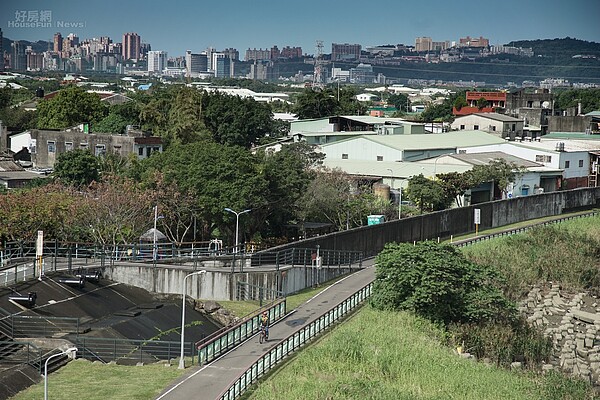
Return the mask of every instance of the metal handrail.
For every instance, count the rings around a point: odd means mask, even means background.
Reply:
[[[272,348],[251,365],[243,372],[219,395],[218,399],[225,400],[234,399],[238,397],[251,385],[287,356],[317,336],[322,332],[360,306],[372,293],[373,282],[371,282],[347,298],[314,321],[306,326],[299,329],[281,341]]]

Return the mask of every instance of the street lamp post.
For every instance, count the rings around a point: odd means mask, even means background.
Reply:
[[[182,316],[181,335],[181,339],[180,356],[178,369],[185,369],[184,351],[184,341],[185,319],[185,313],[186,291],[186,287],[185,283],[187,278],[191,276],[206,273],[206,270],[202,270],[200,271],[196,271],[186,275],[183,280],[182,297]]]
[[[251,209],[247,209],[243,211],[239,212],[237,212],[230,208],[225,208],[224,210],[232,213],[236,215],[236,225],[235,242],[234,253],[238,253],[239,235],[239,216],[245,213],[247,213],[251,211]]]
[[[45,363],[44,370],[44,400],[48,400],[48,363],[50,359],[70,353],[74,353],[78,351],[77,347],[72,347],[65,350],[60,353],[55,354],[47,358]]]

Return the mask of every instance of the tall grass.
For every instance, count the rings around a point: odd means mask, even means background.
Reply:
[[[539,399],[545,398],[539,382],[523,374],[518,374],[481,363],[474,362],[460,358],[442,344],[445,333],[429,322],[405,312],[378,311],[366,306],[350,320],[337,328],[318,343],[303,350],[283,368],[278,370],[267,380],[259,384],[249,398],[256,400],[287,399],[455,399]]]
[[[472,261],[481,264],[494,266],[503,273],[507,280],[504,288],[505,294],[515,301],[522,298],[532,285],[549,282],[559,282],[565,288],[573,290],[594,290],[600,283],[600,216],[596,216],[564,222],[559,224],[535,228],[526,233],[479,243],[464,248],[465,255]]]

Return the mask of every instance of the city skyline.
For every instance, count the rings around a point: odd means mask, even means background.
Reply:
[[[502,6],[478,3],[475,11],[462,7],[456,3],[427,0],[408,5],[390,0],[380,0],[375,7],[367,7],[364,2],[332,0],[325,5],[314,0],[306,0],[301,5],[276,3],[265,0],[250,2],[231,0],[226,8],[198,2],[180,2],[178,7],[166,8],[156,1],[135,1],[119,2],[112,0],[82,5],[78,2],[65,1],[55,4],[42,0],[11,0],[0,3],[0,23],[4,36],[13,40],[52,41],[55,32],[61,32],[63,37],[73,32],[81,39],[108,36],[115,42],[121,42],[124,33],[135,32],[155,50],[167,51],[169,57],[184,56],[186,49],[197,53],[211,46],[219,50],[232,47],[244,53],[246,49],[292,46],[301,46],[304,53],[314,54],[316,40],[323,40],[325,53],[331,52],[331,43],[357,43],[364,47],[388,44],[402,44],[414,46],[416,37],[430,37],[435,41],[456,41],[465,36],[488,38],[491,45],[505,44],[513,40],[553,39],[567,37],[600,42],[600,33],[596,19],[600,12],[600,3],[596,0],[576,0],[569,3],[557,0],[523,2],[514,0],[506,0]]]

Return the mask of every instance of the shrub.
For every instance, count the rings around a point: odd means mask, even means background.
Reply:
[[[377,257],[376,277],[371,302],[374,307],[383,310],[410,310],[431,320],[445,323],[458,322],[511,321],[516,313],[515,309],[504,297],[498,287],[501,278],[493,269],[477,265],[469,261],[453,246],[428,242],[422,242],[417,244],[388,244]]]
[[[523,361],[529,368],[534,368],[542,362],[548,360],[552,351],[552,344],[549,338],[545,337],[542,332],[529,326],[524,319],[516,319],[513,324],[493,323],[485,323],[451,324],[448,328],[449,343],[452,347],[463,346],[465,351],[474,354],[478,359],[487,358],[496,364],[502,366],[507,366],[514,361]]]

